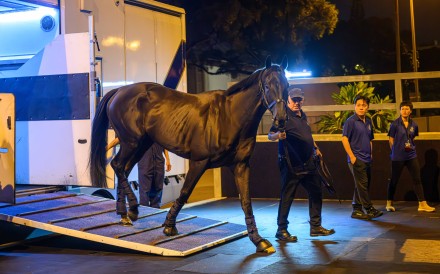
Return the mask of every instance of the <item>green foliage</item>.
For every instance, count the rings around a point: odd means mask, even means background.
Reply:
[[[362,95],[368,97],[370,100],[370,104],[379,104],[390,103],[393,101],[387,96],[384,98],[374,94],[374,87],[370,86],[366,83],[361,82],[350,84],[341,87],[339,93],[336,92],[331,95],[336,104],[343,105],[353,105],[354,98],[358,95]],[[354,114],[354,110],[351,111],[335,111],[333,115],[330,114],[322,115],[320,121],[317,122],[318,126],[318,133],[342,133],[343,125],[347,118]],[[388,131],[390,123],[394,120],[395,114],[395,110],[371,110],[366,114],[372,121],[375,134],[376,133],[383,133]]]
[[[333,92],[332,97],[336,104],[345,105],[353,104],[353,100],[357,95],[361,95],[365,96],[369,98],[373,97],[374,93],[374,87],[368,87],[368,84],[363,82],[359,82],[357,83],[349,84],[340,88],[340,92],[338,93],[334,93]]]
[[[385,109],[387,110],[378,110],[370,111],[367,115],[372,121],[375,132],[380,133],[385,133],[388,131],[390,123],[395,119],[396,112],[393,110]],[[370,98],[370,104],[378,104],[391,103],[392,101],[389,97],[389,96],[384,97],[386,98],[381,98],[377,95],[376,95]]]
[[[302,60],[301,56],[305,45],[310,41],[320,39],[327,34],[332,34],[338,21],[338,11],[335,5],[326,0],[203,0],[179,1],[166,1],[181,6],[187,11],[187,58],[189,66],[195,66],[204,70],[209,74],[238,73],[250,74],[257,68],[261,67],[267,55],[271,55],[274,62],[280,62],[283,56],[287,54],[291,67],[296,62]],[[212,66],[218,67],[216,71],[212,71]]]

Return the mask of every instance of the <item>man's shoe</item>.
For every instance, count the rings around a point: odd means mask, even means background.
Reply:
[[[419,202],[419,204],[418,211],[421,212],[434,212],[436,209],[434,207],[430,207],[427,203],[426,201],[423,201]]]
[[[331,235],[335,233],[335,230],[333,229],[325,229],[324,227],[320,226],[318,227],[311,227],[310,232],[310,236],[314,236],[312,237],[319,236],[327,236]]]
[[[367,215],[371,218],[375,218],[379,217],[383,215],[383,212],[380,211],[376,209],[372,206],[370,208],[366,209],[367,213]]]
[[[355,209],[355,211],[354,209],[351,215],[351,218],[359,219],[364,220],[369,220],[370,218],[370,216],[366,214],[361,210],[359,210]]]
[[[292,235],[285,229],[281,230],[278,230],[275,236],[278,240],[288,242],[297,242],[297,237]]]
[[[386,210],[389,212],[394,212],[396,211],[394,206],[393,205],[393,201],[391,200],[387,200],[386,206]]]

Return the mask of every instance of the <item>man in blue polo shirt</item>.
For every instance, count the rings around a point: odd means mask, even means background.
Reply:
[[[351,217],[358,219],[371,219],[383,215],[383,213],[374,208],[369,196],[369,191],[371,179],[372,144],[374,137],[372,121],[366,116],[369,106],[369,98],[359,95],[354,98],[355,113],[346,120],[343,127],[342,142],[347,155],[348,165],[354,179],[353,211]]]
[[[285,126],[285,131],[281,132],[272,127],[267,137],[273,141],[280,140],[278,145],[279,165],[281,176],[281,197],[279,205],[277,222],[278,228],[277,232],[275,236],[279,241],[293,242],[297,242],[297,237],[290,234],[287,229],[289,223],[288,220],[289,211],[299,183],[307,190],[309,201],[310,236],[327,236],[336,232],[332,229],[326,229],[321,226],[322,196],[321,181],[314,162],[314,155],[322,155],[313,139],[310,127],[305,114],[301,109],[304,100],[304,94],[301,89],[290,86],[288,93],[287,111],[288,117]]]

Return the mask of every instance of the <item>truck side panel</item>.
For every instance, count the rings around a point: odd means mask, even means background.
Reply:
[[[4,79],[0,82],[6,89],[16,94],[17,115],[16,154],[16,184],[73,185],[90,185],[87,168],[89,147],[89,140],[91,132],[88,85],[89,69],[89,42],[87,33],[74,33],[76,34],[59,35],[41,51],[16,71],[7,71],[3,73]],[[14,85],[14,81],[23,85]]]

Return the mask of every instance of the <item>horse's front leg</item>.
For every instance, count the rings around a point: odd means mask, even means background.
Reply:
[[[241,199],[241,204],[243,211],[245,215],[245,220],[249,237],[256,247],[256,252],[274,253],[275,249],[269,241],[263,238],[259,235],[254,216],[251,201],[249,187],[249,178],[250,170],[248,162],[243,162],[236,165],[234,169],[235,178],[235,182]]]
[[[175,201],[173,205],[170,209],[166,217],[166,219],[163,225],[164,227],[163,233],[168,236],[173,236],[178,234],[178,231],[176,227],[176,219],[178,214],[182,208],[185,203],[186,203],[194,188],[206,169],[208,163],[208,159],[203,161],[191,161],[189,169],[179,196]]]

